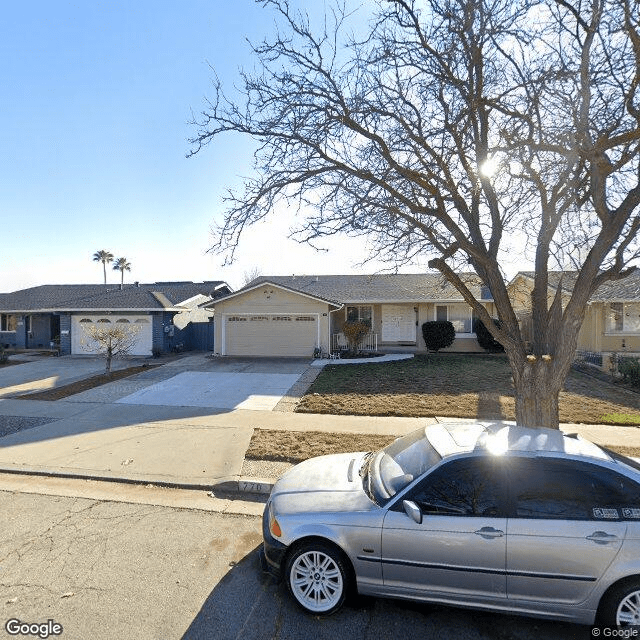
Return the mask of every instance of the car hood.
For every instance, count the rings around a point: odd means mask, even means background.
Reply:
[[[279,514],[310,512],[360,511],[376,508],[375,504],[368,498],[363,489],[363,484],[359,472],[365,453],[352,453],[316,457],[303,462],[292,468],[277,481],[272,490],[271,498]]]

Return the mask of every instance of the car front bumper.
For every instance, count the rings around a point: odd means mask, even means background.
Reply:
[[[268,572],[279,579],[282,573],[282,563],[288,547],[274,538],[269,529],[269,503],[266,504],[263,514],[262,522],[263,546],[260,550],[260,560],[263,570]]]

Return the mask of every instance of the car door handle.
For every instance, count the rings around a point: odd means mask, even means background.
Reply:
[[[607,544],[614,541],[618,539],[618,536],[602,531],[597,531],[585,538],[598,544]]]
[[[498,530],[492,527],[484,527],[474,532],[475,534],[480,536],[486,539],[490,539],[504,536],[504,532],[502,530]]]

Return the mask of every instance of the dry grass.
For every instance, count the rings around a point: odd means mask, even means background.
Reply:
[[[430,417],[434,416],[515,420],[515,402],[509,367],[505,356],[442,354],[417,357],[411,360],[386,363],[347,366],[341,365],[328,366],[321,373],[296,408],[297,412],[359,415]],[[560,421],[565,422],[600,424],[640,424],[640,394],[615,384],[600,381],[583,373],[571,371],[564,390],[560,395]]]
[[[248,459],[278,461],[297,463],[312,457],[331,454],[364,451],[375,451],[391,443],[397,436],[385,436],[349,433],[305,432],[289,432],[285,431],[256,429],[253,435],[245,457]],[[640,447],[612,446],[608,448],[628,456],[640,456]]]
[[[112,382],[152,369],[160,365],[144,365],[132,367],[98,375],[48,390],[20,395],[15,397],[19,399],[36,400],[45,400],[54,401]]]
[[[249,447],[245,455],[247,459],[280,461],[297,463],[312,457],[337,453],[378,450],[393,441],[396,436],[386,436],[346,433],[331,433],[314,431],[298,432],[255,429]]]

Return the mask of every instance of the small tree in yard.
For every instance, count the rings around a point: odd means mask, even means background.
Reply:
[[[130,355],[132,349],[136,344],[139,327],[133,325],[117,323],[113,325],[109,323],[105,323],[101,326],[102,322],[83,327],[86,335],[86,339],[83,346],[86,351],[94,352],[97,345],[100,355],[105,358],[105,371],[107,374],[111,372],[111,366],[113,358],[123,358]]]
[[[369,333],[370,327],[366,322],[352,321],[343,323],[342,331],[348,343],[351,353],[357,353],[364,337]]]
[[[273,11],[279,24],[275,36],[253,46],[256,72],[242,71],[238,96],[226,96],[219,82],[198,123],[191,154],[231,131],[256,142],[254,176],[245,180],[244,190],[230,192],[226,214],[216,230],[216,250],[226,252],[230,262],[242,231],[276,211],[278,202],[298,204],[300,222],[293,235],[316,246],[322,237],[343,233],[365,238],[377,257],[395,266],[425,260],[452,284],[505,349],[513,374],[516,420],[522,426],[559,428],[558,396],[573,360],[588,300],[601,284],[627,276],[640,257],[640,0],[391,0],[359,4],[353,11],[345,5],[330,6],[316,29],[307,16],[292,9],[293,0],[258,0]],[[508,293],[503,267],[505,257],[524,254],[534,263],[535,281],[531,298],[531,342],[523,336]],[[471,269],[490,290],[500,326],[494,325],[482,301],[475,298],[464,273]],[[560,285],[549,301],[549,270],[570,269],[577,273],[569,294]]]
[[[455,341],[455,329],[453,325],[450,321],[429,321],[422,324],[422,329],[423,339],[428,350],[437,352],[441,349],[449,347]]]

